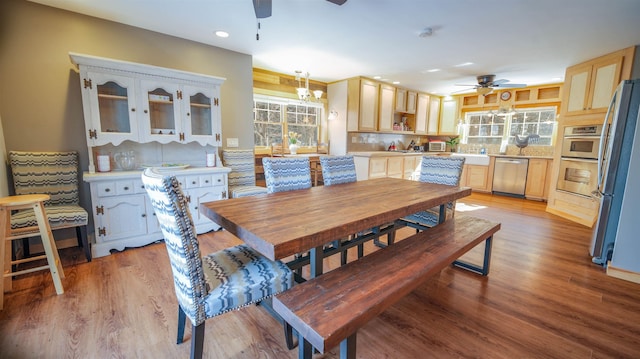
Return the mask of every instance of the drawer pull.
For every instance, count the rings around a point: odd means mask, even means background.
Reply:
[[[105,191],[106,192],[110,192],[111,191],[110,188],[106,188]]]
[[[127,187],[126,185],[124,188],[125,191],[128,191],[129,189],[128,185]]]

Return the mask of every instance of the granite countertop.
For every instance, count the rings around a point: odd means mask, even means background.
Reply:
[[[395,156],[418,155],[435,155],[450,154],[446,152],[427,152],[405,151],[355,151],[353,152],[349,152],[347,153],[354,156],[363,157],[382,157]]]

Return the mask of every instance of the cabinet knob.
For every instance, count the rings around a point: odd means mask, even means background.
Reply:
[[[192,181],[192,183],[194,186],[197,182],[196,181]]]
[[[188,112],[187,111],[186,116],[190,116],[190,113]]]
[[[144,113],[147,114],[148,112],[147,108],[146,110],[145,108]]]
[[[131,108],[131,112],[135,112],[135,108]]]
[[[126,185],[124,188],[125,191],[128,191],[129,189],[128,185],[127,187]]]
[[[221,182],[221,179],[217,179],[217,182]]]
[[[146,214],[144,214],[140,215],[144,218],[146,217]]]
[[[105,188],[105,192],[110,192],[111,191],[110,188]]]
[[[210,180],[205,180],[205,184],[206,182],[208,185],[209,181]]]

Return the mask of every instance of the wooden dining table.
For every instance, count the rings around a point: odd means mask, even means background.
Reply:
[[[204,203],[199,209],[203,214],[271,260],[279,260],[309,251],[310,259],[311,278],[322,274],[323,246],[341,238],[389,223],[413,213],[441,205],[441,212],[446,204],[471,194],[471,188],[427,183],[395,178],[380,178],[338,185],[314,187],[309,189],[258,195]]]

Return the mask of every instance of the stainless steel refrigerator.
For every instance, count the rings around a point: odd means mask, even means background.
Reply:
[[[636,155],[633,161],[631,154],[634,147],[640,146],[640,140],[636,134],[640,105],[640,80],[628,80],[622,82],[615,91],[605,118],[600,144],[598,162],[598,186],[592,195],[600,200],[600,209],[591,244],[591,252],[593,262],[600,265],[606,266],[612,255],[618,233],[618,227],[620,223],[623,198],[625,194],[625,188],[631,184],[626,182],[630,171],[635,172],[640,171],[640,162]],[[635,209],[625,205],[624,211],[640,212],[640,197],[635,201]],[[626,214],[622,218],[629,218]],[[640,242],[640,235],[636,236]]]

